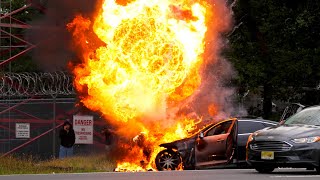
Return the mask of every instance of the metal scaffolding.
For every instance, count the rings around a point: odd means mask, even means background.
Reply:
[[[73,115],[77,109],[74,108],[75,100],[75,95],[72,83],[72,79],[70,75],[64,72],[46,73],[16,73],[12,72],[12,67],[11,63],[21,61],[19,58],[38,46],[25,39],[23,33],[16,33],[21,31],[21,29],[31,29],[31,25],[16,17],[26,12],[27,14],[29,10],[38,10],[45,14],[46,8],[42,5],[40,0],[20,0],[21,7],[13,7],[13,0],[0,0],[0,153],[3,156],[16,152],[39,139],[52,132],[50,139],[52,141],[52,153],[49,149],[50,153],[44,156],[56,157],[56,149],[55,130],[61,126],[61,121],[67,117]],[[26,122],[31,124],[31,135],[30,139],[15,139],[15,122]],[[38,148],[30,147],[25,150],[35,152],[40,150],[38,143]],[[48,138],[43,140],[48,142]]]
[[[32,7],[37,8],[42,11],[45,11],[45,8],[41,4],[37,3],[33,0],[26,0],[22,7],[16,9],[12,9],[12,0],[0,0],[0,53],[2,58],[0,60],[0,68],[10,63],[31,50],[36,47],[36,46],[24,39],[23,34],[13,34],[13,30],[17,28],[24,29],[28,29],[32,27],[32,26],[20,20],[15,18],[14,16],[20,13],[26,13],[27,9]],[[3,58],[5,54],[10,56],[7,58]],[[20,42],[16,44],[12,42],[15,41]]]
[[[49,0],[22,0],[18,1],[6,0],[0,0],[0,157],[6,156],[12,153],[21,153],[35,155],[45,158],[56,157],[59,147],[56,138],[56,129],[59,128],[65,119],[69,119],[80,111],[76,103],[76,97],[72,82],[72,76],[66,72],[54,72],[50,73],[40,72],[35,73],[31,72],[18,73],[12,71],[13,63],[22,64],[22,56],[25,55],[35,48],[37,48],[37,44],[33,44],[24,37],[23,31],[34,27],[18,17],[26,13],[37,10],[44,14],[46,13],[46,9],[42,3]],[[16,137],[16,123],[30,123],[30,138],[20,139]],[[94,131],[94,145],[101,146],[101,142],[104,138],[98,131]],[[106,123],[96,114],[96,118],[95,125],[98,129]],[[88,148],[91,152],[93,148]]]

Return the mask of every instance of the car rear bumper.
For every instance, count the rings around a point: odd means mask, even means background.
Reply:
[[[263,166],[284,167],[319,167],[320,157],[320,149],[312,148],[308,149],[304,148],[305,149],[297,150],[292,150],[284,152],[274,152],[274,159],[272,160],[267,160],[261,159],[261,151],[256,151],[249,149],[248,152],[247,163],[254,167],[257,166]]]

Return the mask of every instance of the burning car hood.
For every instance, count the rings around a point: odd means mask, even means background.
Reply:
[[[187,149],[191,146],[192,146],[195,140],[196,140],[196,136],[194,136],[186,138],[171,142],[167,143],[160,144],[159,146],[162,147],[175,149],[179,150],[183,149]]]
[[[270,137],[267,139],[280,139],[284,138],[287,139],[305,137],[309,137],[316,136],[320,135],[320,127],[316,126],[304,125],[279,125],[281,126],[276,126],[263,129],[264,130],[257,131],[256,139],[259,140],[261,140],[267,137]],[[274,138],[269,138],[272,137]]]

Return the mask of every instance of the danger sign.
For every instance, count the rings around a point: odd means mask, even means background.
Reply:
[[[16,123],[16,138],[30,138],[30,123]]]
[[[93,116],[88,116],[77,115],[73,116],[73,126],[75,133],[76,140],[75,143],[78,144],[93,144]]]

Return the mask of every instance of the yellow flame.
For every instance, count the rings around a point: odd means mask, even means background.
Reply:
[[[150,159],[153,161],[156,155],[161,149],[158,144],[168,142],[182,138],[187,137],[188,131],[195,128],[194,120],[182,117],[169,117],[171,112],[181,102],[192,95],[201,83],[200,72],[200,67],[203,62],[202,55],[205,46],[204,42],[206,30],[206,14],[209,5],[202,1],[184,0],[136,0],[119,3],[114,0],[105,0],[93,24],[88,19],[78,16],[67,27],[72,30],[76,45],[80,47],[83,59],[83,63],[74,67],[73,71],[75,75],[74,83],[77,90],[81,95],[81,102],[90,109],[100,111],[111,121],[117,124],[125,123],[137,132],[145,132],[149,143],[153,145],[153,151]],[[118,169],[130,169],[141,170],[138,157],[130,162],[122,162],[118,164]],[[153,162],[149,162],[148,168],[152,168]],[[170,119],[165,123],[158,123]]]
[[[96,18],[93,28],[96,35],[108,45],[97,48],[93,57],[88,57],[89,61],[86,68],[79,67],[75,70],[79,73],[90,72],[88,76],[79,78],[76,84],[80,86],[87,85],[90,98],[83,99],[84,103],[101,110],[107,114],[111,114],[119,121],[125,121],[142,116],[142,115],[162,110],[166,105],[165,99],[171,95],[173,97],[177,96],[176,91],[180,86],[179,98],[184,99],[191,95],[200,83],[199,70],[199,66],[202,61],[201,55],[204,50],[204,36],[206,31],[205,20],[205,8],[198,3],[190,4],[190,8],[175,10],[180,12],[175,12],[174,8],[178,8],[181,2],[170,0],[162,0],[161,3],[157,0],[138,0],[131,3],[126,6],[118,5],[114,0],[106,0],[103,5],[103,12]],[[178,19],[184,11],[191,13],[193,19],[188,19],[184,20]],[[183,90],[184,83],[192,80],[192,83],[185,84],[185,90]]]

